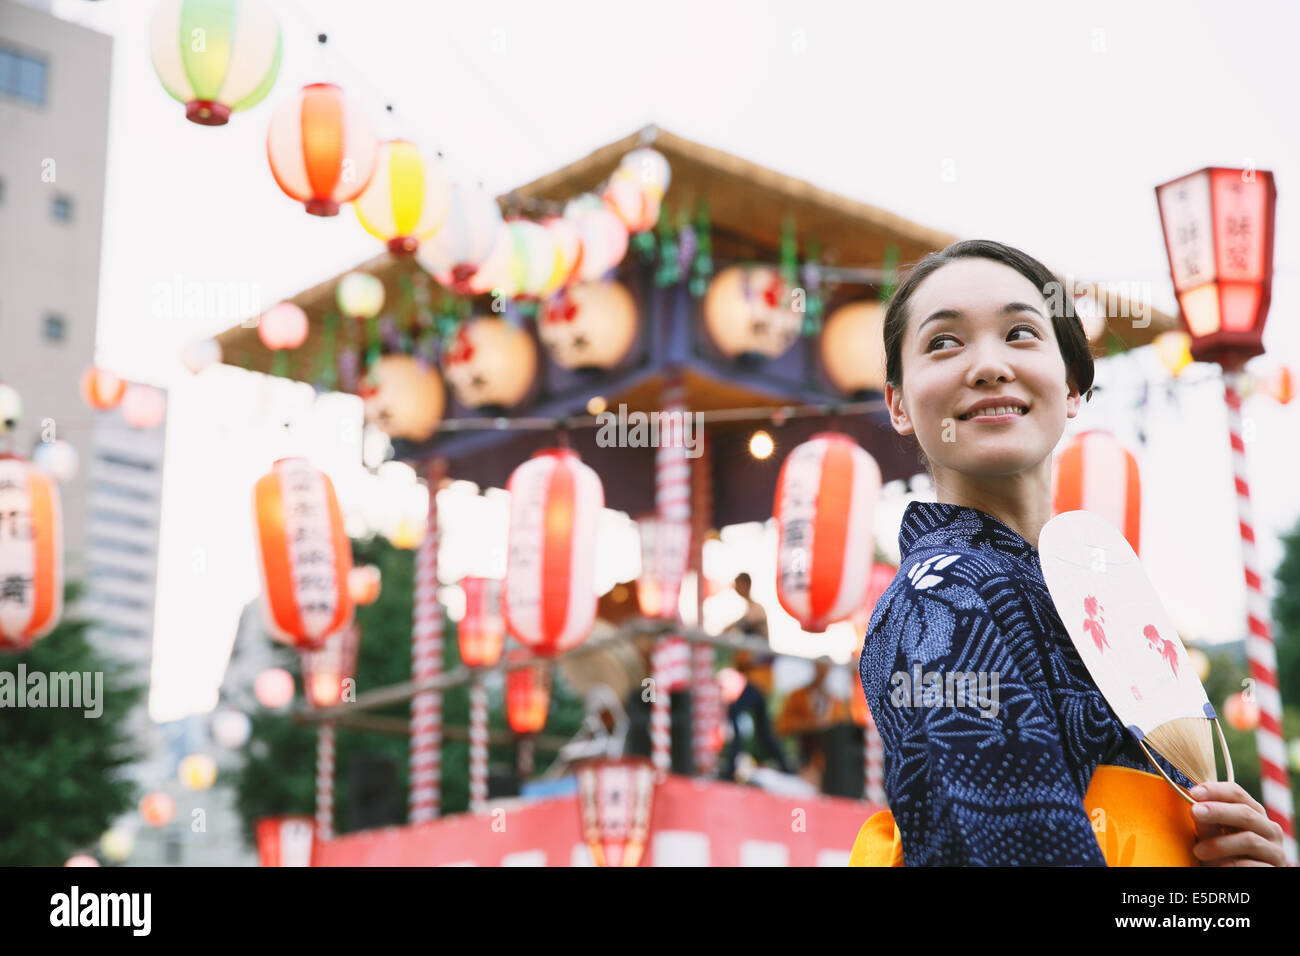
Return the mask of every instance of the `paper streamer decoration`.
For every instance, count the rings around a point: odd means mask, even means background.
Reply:
[[[1092,678],[1116,714],[1144,748],[1152,747],[1198,784],[1217,779],[1210,725],[1217,727],[1231,783],[1233,776],[1231,761],[1215,711],[1167,613],[1128,541],[1107,519],[1087,511],[1070,511],[1054,517],[1041,529],[1039,549],[1043,575],[1056,608]]]

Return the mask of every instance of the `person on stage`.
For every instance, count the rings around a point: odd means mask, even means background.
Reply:
[[[1070,420],[1092,392],[1094,362],[1070,293],[1042,263],[1016,249],[989,240],[967,240],[927,256],[910,271],[888,304],[883,331],[886,360],[886,399],[895,432],[916,438],[938,501],[909,503],[900,526],[900,569],[871,616],[859,665],[865,696],[884,745],[885,789],[889,810],[866,821],[853,848],[850,865],[1284,865],[1282,830],[1239,785],[1217,782],[1191,792],[1201,816],[1165,781],[1098,691],[1055,610],[1038,562],[1037,537],[1051,515],[1052,454]],[[1162,766],[1180,786],[1191,789],[1192,782],[1163,760]]]

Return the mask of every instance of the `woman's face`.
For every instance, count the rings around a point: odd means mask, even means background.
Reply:
[[[947,469],[976,477],[1008,476],[1043,465],[1062,436],[1066,419],[1078,414],[1080,395],[1068,376],[1042,292],[1012,267],[984,258],[962,258],[944,265],[921,282],[908,302],[908,321],[901,345],[902,389],[886,385],[886,397],[896,432],[915,435],[936,471]],[[966,416],[977,402],[1003,396],[1028,406],[1025,414],[982,421]]]

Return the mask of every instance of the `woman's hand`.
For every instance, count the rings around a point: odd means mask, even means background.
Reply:
[[[1191,809],[1199,840],[1194,847],[1194,853],[1204,866],[1286,866],[1282,827],[1268,818],[1263,807],[1238,784],[1216,781],[1197,786],[1190,794],[1199,802]]]

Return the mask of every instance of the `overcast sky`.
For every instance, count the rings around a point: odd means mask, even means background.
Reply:
[[[332,80],[369,103],[377,115],[392,102],[395,121],[384,130],[442,150],[454,174],[504,192],[650,123],[959,236],[994,238],[1021,247],[1062,273],[1125,285],[1149,282],[1156,307],[1174,310],[1153,186],[1208,164],[1273,169],[1279,190],[1273,307],[1265,342],[1274,357],[1300,368],[1300,130],[1293,117],[1300,76],[1300,8],[1286,2],[1044,3],[571,3],[275,2],[286,42],[281,76],[267,101],[218,129],[191,125],[152,72],[146,39],[151,2],[56,0],[56,12],[114,35],[114,73],[99,322],[99,360],[119,372],[174,389],[152,713],[162,719],[210,708],[239,607],[255,586],[250,536],[221,529],[248,520],[249,483],[277,452],[264,426],[283,413],[239,373],[191,381],[175,358],[182,341],[227,327],[231,316],[173,317],[154,314],[154,290],[160,282],[242,283],[264,306],[356,265],[381,250],[347,209],[330,221],[308,216],[274,185],[263,144],[272,105],[307,81]],[[1177,623],[1210,639],[1238,638],[1244,630],[1243,583],[1221,390],[1203,385],[1182,390],[1175,408],[1154,388],[1145,424],[1143,560]],[[1293,525],[1300,510],[1296,473],[1300,409],[1253,397],[1246,404],[1256,435],[1248,448],[1263,570],[1270,577],[1279,555],[1275,532]],[[1070,429],[1102,424],[1134,443],[1137,373],[1162,382],[1165,374],[1148,354],[1102,365],[1098,381],[1113,388],[1087,406]],[[882,511],[880,535],[896,537],[896,508]],[[319,30],[330,36],[325,56],[313,39]]]

